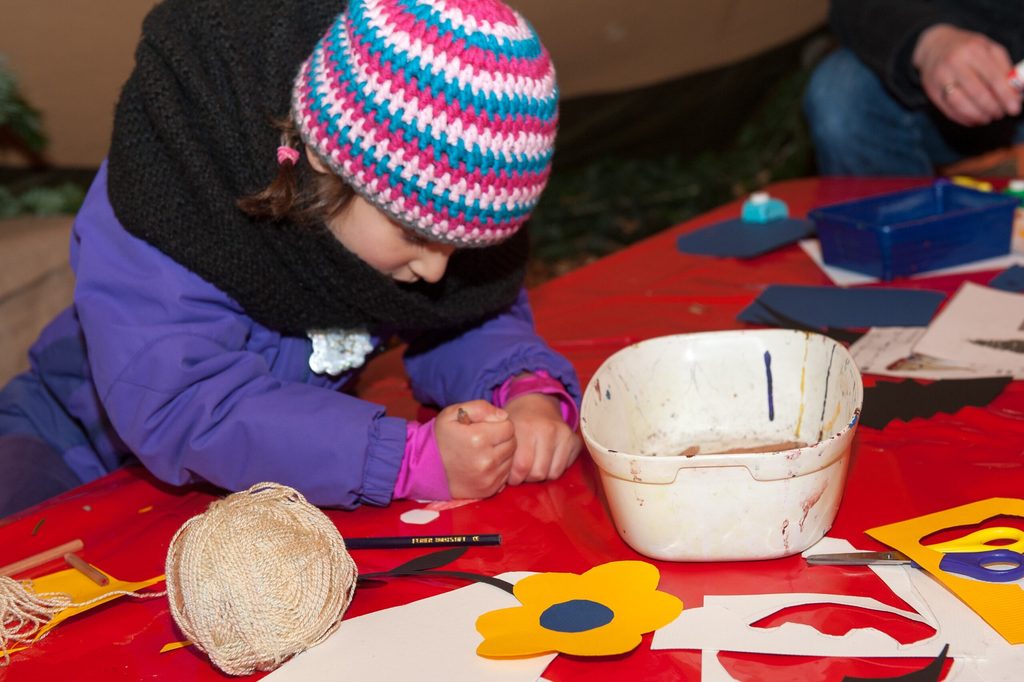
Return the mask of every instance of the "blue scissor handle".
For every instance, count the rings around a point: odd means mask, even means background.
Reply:
[[[941,570],[966,576],[988,582],[1011,582],[1024,578],[1024,554],[1005,549],[995,549],[977,552],[946,553],[938,564]],[[993,563],[1014,564],[1014,566],[1003,568],[990,568],[986,566]]]

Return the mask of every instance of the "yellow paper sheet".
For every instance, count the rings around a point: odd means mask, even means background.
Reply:
[[[192,642],[185,640],[183,641],[171,642],[166,644],[160,649],[159,653],[161,654],[181,649],[192,645]]]
[[[1024,500],[1013,498],[992,498],[912,519],[867,530],[868,535],[905,554],[945,585],[984,619],[1011,644],[1024,644],[1024,589],[1017,583],[989,583],[960,576],[938,569],[943,554],[921,544],[921,539],[943,529],[977,524],[995,516],[1004,515],[1024,517]]]
[[[108,585],[100,586],[75,569],[67,569],[33,579],[30,588],[39,594],[50,592],[63,592],[69,594],[73,603],[80,604],[95,599],[98,600],[85,606],[72,606],[57,613],[54,618],[37,632],[34,641],[40,638],[63,621],[91,609],[123,596],[120,592],[134,592],[165,580],[164,576],[160,575],[146,580],[135,582],[122,581],[97,568],[109,581]],[[13,653],[26,647],[22,646],[8,650],[7,654]],[[0,650],[0,657],[5,654]]]

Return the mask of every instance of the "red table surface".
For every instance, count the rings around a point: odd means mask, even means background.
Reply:
[[[627,344],[659,335],[740,328],[735,316],[769,283],[828,284],[827,278],[795,245],[748,261],[681,255],[674,244],[679,234],[739,214],[736,201],[534,289],[531,296],[540,333],[573,361],[584,384],[605,358]],[[993,496],[1019,496],[1024,486],[1024,388],[1015,381],[989,406],[891,424],[883,430],[859,427],[845,495],[831,534],[865,548],[882,548],[862,533],[865,529]],[[328,512],[344,536],[469,533],[502,533],[502,546],[472,548],[449,568],[491,574],[512,570],[581,572],[611,560],[644,559],[621,541],[611,523],[592,463],[585,453],[560,481],[509,488],[496,497],[444,512],[425,527],[402,524],[399,514],[422,505],[400,501],[388,507]],[[121,579],[141,580],[161,573],[170,537],[187,518],[203,511],[218,491],[201,487],[178,489],[162,484],[136,466],[112,474],[0,523],[0,566],[75,538],[84,539],[83,557]],[[0,677],[11,682],[49,680],[224,679],[194,647],[159,655],[162,645],[182,639],[163,598],[148,600],[120,599],[60,625],[50,636],[14,656]],[[864,595],[905,607],[865,568],[809,567],[798,556],[768,561],[725,563],[652,562],[661,570],[661,589],[679,596],[688,607],[700,606],[705,595],[783,592],[826,592]],[[651,651],[649,634],[637,649],[627,654],[596,659],[558,656],[544,674],[551,682],[700,679],[699,651]],[[722,653],[723,665],[737,680],[841,680],[844,675],[893,676],[923,667],[925,660],[811,658]],[[805,179],[768,186],[798,217],[814,206],[925,184],[926,180]],[[930,633],[899,619],[883,618],[840,607],[797,609],[763,624],[776,626],[786,619],[809,623],[830,634],[842,634],[852,627],[876,626],[905,641],[914,641]],[[458,581],[402,579],[359,589],[346,618],[391,607],[464,586]],[[363,397],[387,404],[394,415],[413,417],[417,409],[401,370],[397,350],[373,362],[360,384]],[[423,552],[415,550],[354,550],[360,572],[388,569]],[[899,282],[906,286],[954,291],[965,276]],[[40,575],[62,568],[56,561],[27,575]],[[992,273],[967,276],[984,284]]]

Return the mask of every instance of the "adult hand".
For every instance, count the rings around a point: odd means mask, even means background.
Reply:
[[[508,481],[509,485],[517,485],[525,481],[534,482],[558,478],[575,460],[580,451],[582,445],[579,437],[563,420],[558,399],[553,396],[540,393],[525,393],[510,400],[505,407],[515,428],[516,448]]]
[[[1015,116],[1021,112],[1021,94],[1008,82],[1008,75],[1013,67],[1007,50],[1000,44],[981,34],[961,29],[948,24],[936,24],[921,33],[913,53],[913,64],[919,71],[923,87],[929,98],[942,113],[954,122],[967,126],[984,125],[1007,116]]]
[[[500,491],[506,484],[516,448],[515,430],[507,412],[483,400],[476,400],[449,406],[441,411],[435,419],[434,428],[435,436],[447,477],[452,497],[457,499],[488,497]],[[465,417],[460,420],[460,409]]]

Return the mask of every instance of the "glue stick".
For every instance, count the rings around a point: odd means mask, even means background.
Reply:
[[[1020,92],[1024,92],[1024,59],[1023,61],[1018,62],[1010,72],[1007,77],[1011,85]]]

